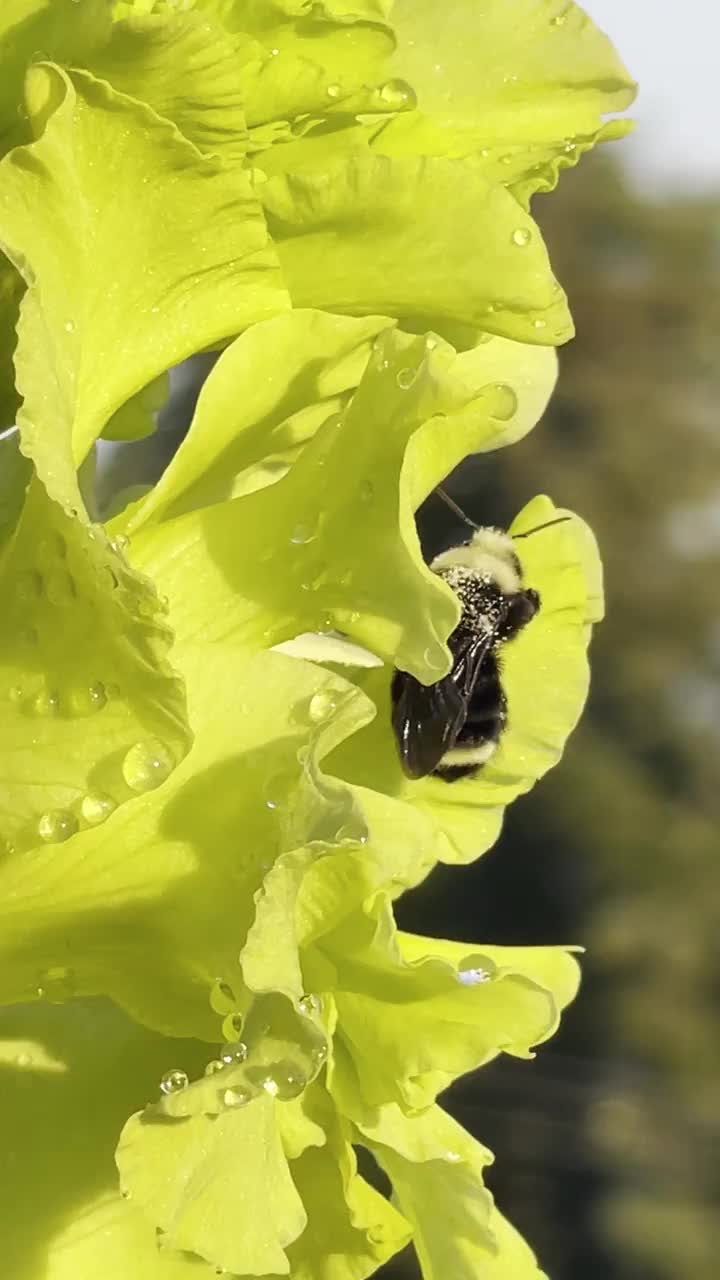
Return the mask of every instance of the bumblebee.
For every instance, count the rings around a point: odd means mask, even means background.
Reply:
[[[535,618],[542,604],[537,591],[524,585],[521,564],[510,535],[499,528],[475,526],[441,489],[437,493],[475,531],[471,538],[435,557],[429,567],[453,589],[462,606],[460,621],[447,642],[454,662],[448,676],[429,686],[421,685],[411,674],[396,670],[391,683],[392,723],[402,767],[407,776],[415,780],[432,774],[449,783],[472,775],[493,757],[507,724],[508,706],[502,683],[501,651]],[[563,516],[515,538],[569,519]]]

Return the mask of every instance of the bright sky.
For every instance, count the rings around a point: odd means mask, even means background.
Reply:
[[[581,6],[612,39],[633,76],[640,83],[640,96],[631,113],[638,122],[634,137],[622,144],[628,164],[636,177],[649,178],[658,186],[679,183],[720,191],[720,0],[580,0]]]

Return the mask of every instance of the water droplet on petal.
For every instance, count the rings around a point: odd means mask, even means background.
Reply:
[[[127,536],[120,534],[115,537],[111,542],[112,548],[118,553],[122,553],[126,551],[129,545],[129,540]]]
[[[188,1075],[180,1069],[172,1069],[164,1074],[160,1082],[160,1090],[165,1096],[177,1093],[181,1091],[189,1085]]]
[[[462,1160],[462,1156],[458,1153],[453,1151],[446,1151],[444,1159],[451,1163],[458,1163]]]
[[[493,388],[493,399],[492,416],[499,421],[507,421],[512,418],[517,411],[518,403],[516,393],[508,384],[496,384]]]
[[[292,531],[290,539],[291,543],[298,545],[305,545],[313,541],[317,536],[317,521],[313,522],[299,522]]]
[[[342,90],[340,85],[335,83],[329,85],[326,91],[329,98],[333,99],[337,99],[341,94]]]
[[[75,324],[71,321],[67,321],[64,325],[64,329],[68,334],[72,334],[75,330]]]
[[[38,716],[45,717],[54,717],[59,713],[60,705],[60,701],[59,694],[54,690],[42,690],[32,699],[31,708],[33,713]]]
[[[133,790],[140,793],[155,789],[168,778],[174,767],[174,761],[168,749],[158,741],[152,740],[135,744],[126,754],[122,763],[122,773],[126,783]]]
[[[41,816],[38,822],[37,829],[39,837],[47,843],[60,843],[70,838],[78,830],[78,822],[73,813],[64,809],[49,810]]]
[[[230,1012],[224,1019],[222,1025],[222,1033],[224,1038],[231,1043],[236,1044],[242,1031],[243,1023],[243,1015],[239,1012]]]
[[[220,1055],[222,1061],[224,1065],[229,1065],[244,1062],[248,1055],[248,1047],[244,1042],[236,1040],[223,1046]]]
[[[321,690],[314,694],[310,700],[308,711],[310,720],[315,724],[319,724],[326,720],[333,714],[337,707],[337,701],[335,696],[328,692]]]
[[[532,237],[532,231],[526,227],[519,227],[514,230],[512,234],[512,240],[515,245],[519,247],[525,247],[530,244]]]
[[[311,1016],[319,1014],[322,1008],[322,1002],[320,997],[313,993],[308,993],[303,995],[297,1004],[298,1011],[304,1016]]]
[[[533,323],[533,327],[537,330],[541,330],[546,328],[546,321],[541,318],[536,318]]]
[[[396,378],[397,386],[402,390],[406,390],[411,387],[417,375],[417,371],[409,368],[404,368],[399,371]]]
[[[224,1069],[225,1065],[220,1059],[214,1059],[207,1062],[204,1072],[205,1076],[211,1076]]]
[[[415,91],[409,83],[402,79],[394,78],[389,80],[380,87],[378,94],[383,103],[395,110],[413,110],[417,105],[417,96]]]
[[[213,1011],[222,1016],[234,1012],[237,1006],[237,999],[230,985],[220,978],[216,978],[211,988],[209,998],[209,1002]]]
[[[491,976],[484,968],[467,968],[465,969],[461,966],[458,971],[458,980],[462,986],[476,986],[490,981]]]
[[[105,821],[116,808],[115,801],[107,794],[100,792],[90,792],[81,800],[80,813],[85,822],[93,826],[98,825]]]
[[[238,1108],[245,1105],[251,1100],[252,1096],[251,1092],[239,1085],[225,1089],[220,1096],[223,1105],[229,1109]]]

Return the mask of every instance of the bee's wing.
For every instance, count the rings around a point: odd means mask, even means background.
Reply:
[[[472,693],[480,666],[492,645],[494,632],[467,637],[457,641],[451,636],[450,645],[454,660],[451,673],[431,686],[423,686],[409,673],[396,671],[392,686],[393,708],[392,721],[403,770],[411,778],[421,778],[433,772],[447,751],[451,749],[466,719],[468,701]]]

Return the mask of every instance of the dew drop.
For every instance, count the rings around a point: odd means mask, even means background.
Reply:
[[[328,719],[335,711],[337,707],[337,702],[335,696],[328,692],[320,690],[311,697],[308,709],[308,714],[311,721],[315,724],[319,724]]]
[[[462,985],[470,987],[482,984],[490,981],[491,976],[484,968],[464,968],[461,966],[458,971],[458,982]]]
[[[342,91],[340,84],[333,83],[328,86],[326,92],[328,97],[332,99],[337,99],[340,95]]]
[[[513,389],[508,384],[496,384],[493,388],[493,401],[492,416],[499,421],[509,421],[517,411],[518,405],[517,397]]]
[[[557,28],[561,27],[565,24],[568,14],[567,10],[556,15],[550,20],[550,26]]]
[[[41,690],[33,699],[31,705],[32,712],[36,715],[42,717],[54,717],[59,713],[60,705],[60,699],[58,693],[53,690]]]
[[[295,545],[305,545],[313,541],[317,536],[317,523],[304,522],[300,522],[294,528],[290,538],[291,543]]]
[[[47,580],[46,592],[49,602],[56,606],[65,607],[71,604],[77,596],[77,588],[73,578],[67,571],[59,571],[50,574]]]
[[[19,574],[16,580],[16,591],[17,597],[21,600],[31,602],[40,598],[43,591],[43,579],[39,573],[32,571],[27,571]]]
[[[75,330],[75,324],[71,321],[67,321],[64,325],[64,329],[68,334],[72,334]]]
[[[243,1041],[235,1041],[225,1045],[222,1049],[220,1054],[222,1062],[224,1066],[244,1062],[248,1055],[248,1047]]]
[[[42,972],[39,977],[36,992],[38,998],[43,999],[52,1004],[62,1004],[73,996],[75,989],[75,974],[72,968],[65,966],[53,966]]]
[[[127,549],[129,545],[129,540],[126,535],[119,534],[111,541],[111,545],[114,551],[118,553],[124,553]]]
[[[250,1091],[240,1086],[234,1086],[223,1091],[221,1095],[221,1099],[224,1106],[229,1109],[238,1108],[247,1104],[251,1099],[252,1095]]]
[[[532,233],[530,229],[526,227],[519,227],[514,230],[512,234],[512,242],[519,247],[526,247],[530,244],[532,237]]]
[[[313,993],[309,993],[303,995],[297,1004],[298,1011],[304,1016],[309,1017],[320,1013],[322,1006],[322,1002],[319,996]]]
[[[115,801],[107,794],[100,792],[90,792],[82,798],[80,809],[81,815],[85,822],[93,826],[99,825],[107,819],[116,807]]]
[[[122,763],[122,773],[126,783],[132,790],[140,793],[155,789],[167,779],[174,767],[174,762],[170,753],[164,745],[157,740],[137,743],[126,753]]]
[[[383,103],[395,110],[413,110],[417,105],[417,95],[411,85],[402,79],[394,78],[389,80],[380,87],[378,94]]]
[[[289,791],[293,788],[296,782],[296,776],[289,773],[272,776],[265,785],[263,791],[265,806],[271,810],[279,809],[287,800]]]
[[[417,375],[417,371],[409,368],[404,368],[399,371],[396,378],[397,386],[402,390],[406,390],[410,388],[414,382]]]
[[[507,153],[500,157],[500,163],[505,166],[511,165],[514,159],[514,155]]]
[[[209,996],[209,1002],[213,1011],[224,1017],[226,1015],[235,1011],[237,1004],[237,999],[230,985],[220,978],[216,978],[211,988]]]
[[[368,839],[368,833],[366,827],[358,820],[342,825],[338,830],[335,837],[336,842],[340,844],[356,844],[363,845],[367,843]]]
[[[172,1069],[164,1074],[160,1082],[160,1089],[163,1094],[167,1096],[177,1093],[186,1088],[189,1082],[187,1074],[183,1071],[179,1069]]]
[[[70,838],[78,830],[78,822],[73,813],[64,809],[56,809],[45,812],[38,821],[37,829],[39,837],[47,843],[60,843]]]
[[[230,1012],[224,1019],[222,1025],[222,1032],[224,1039],[232,1043],[236,1044],[242,1031],[243,1023],[243,1015],[238,1012]]]
[[[462,1156],[459,1153],[452,1151],[447,1150],[445,1154],[445,1160],[451,1163],[458,1163],[462,1160]]]
[[[541,330],[546,328],[546,321],[541,318],[536,318],[533,323],[533,327],[537,330]]]
[[[214,1059],[207,1062],[204,1072],[205,1076],[211,1076],[216,1074],[224,1069],[225,1064],[220,1059]]]
[[[89,686],[87,692],[88,700],[91,710],[96,711],[103,709],[107,703],[107,695],[105,687],[102,682],[98,681]]]

